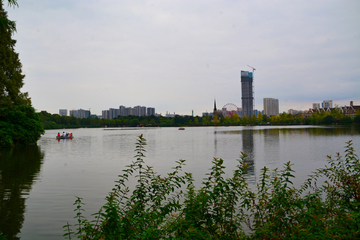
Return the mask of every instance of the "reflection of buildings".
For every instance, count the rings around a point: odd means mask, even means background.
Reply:
[[[255,182],[255,177],[254,150],[254,146],[253,131],[255,130],[246,130],[242,131],[242,152],[246,153],[249,156],[245,158],[244,162],[248,164],[248,166],[247,171],[250,178],[249,181],[254,182]]]
[[[251,72],[245,71],[241,71],[241,93],[242,107],[243,117],[252,117],[253,113],[253,99],[254,101],[253,92],[253,73]]]
[[[26,147],[2,150],[0,152],[1,159],[0,164],[0,232],[7,236],[7,239],[20,239],[16,236],[20,233],[24,220],[25,206],[25,199],[24,194],[29,193],[35,177],[39,173],[44,155],[43,154],[38,146],[29,146]]]

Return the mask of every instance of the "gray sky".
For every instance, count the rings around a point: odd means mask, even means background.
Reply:
[[[72,0],[18,0],[19,8],[4,7],[9,13],[9,18],[17,22],[17,33],[12,37],[17,40],[16,50],[20,55],[26,84],[21,91],[28,91],[36,111],[44,110],[56,114],[60,108],[71,109],[90,109],[93,114],[101,114],[101,110],[123,106],[132,107],[137,105],[155,107],[157,113],[173,112],[190,115],[193,109],[195,115],[212,111],[215,97],[218,109],[229,102],[241,107],[241,88],[239,75],[241,70],[252,71],[249,65],[254,67],[255,109],[263,110],[262,99],[267,97],[279,99],[280,111],[286,111],[291,108],[301,110],[310,108],[314,102],[332,99],[335,104],[348,105],[351,99],[355,105],[360,105],[360,0],[295,1],[283,0],[261,1],[203,1],[171,0],[166,1]]]

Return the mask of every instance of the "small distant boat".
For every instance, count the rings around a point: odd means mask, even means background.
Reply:
[[[177,130],[185,130],[185,128],[183,127],[181,127]]]
[[[66,137],[62,136],[56,136],[56,138],[57,140],[62,139],[72,139],[75,137],[71,136],[64,136]]]

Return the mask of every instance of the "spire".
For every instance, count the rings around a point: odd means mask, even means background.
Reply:
[[[214,99],[214,112],[217,111],[216,104],[216,99]]]

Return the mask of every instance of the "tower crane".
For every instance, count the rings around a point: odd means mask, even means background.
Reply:
[[[253,74],[256,69],[253,67],[249,65],[246,65],[249,67],[253,69]]]
[[[253,67],[249,65],[246,65],[254,70],[252,71],[253,75],[255,70],[257,70]],[[255,98],[254,95],[255,95],[254,92],[254,85],[252,85],[252,87],[253,93],[252,91],[253,95],[253,100]],[[255,109],[255,101],[253,101],[253,109]],[[254,79],[254,76],[253,77]]]

